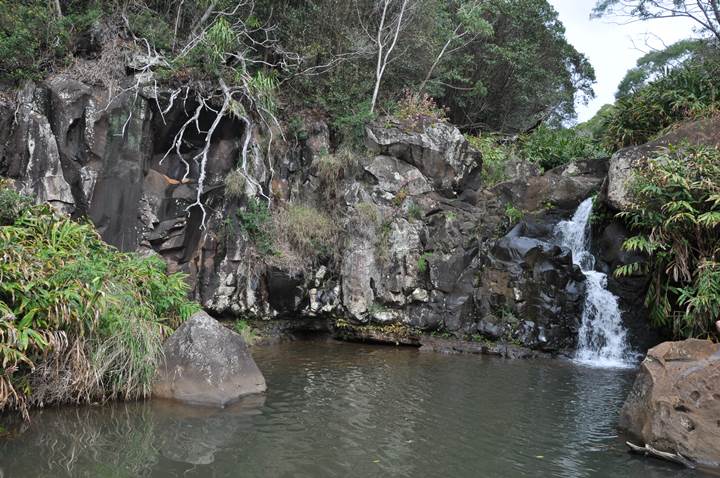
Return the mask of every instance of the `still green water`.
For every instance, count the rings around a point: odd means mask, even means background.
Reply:
[[[412,349],[314,341],[288,343],[256,349],[254,355],[268,382],[267,396],[249,399],[223,410],[188,407],[162,401],[42,410],[33,414],[33,422],[23,434],[0,442],[0,478],[49,477],[203,477],[459,477],[694,477],[702,475],[670,464],[629,455],[615,431],[616,416],[633,378],[633,371],[583,368],[565,361],[516,361],[474,356],[445,356]]]

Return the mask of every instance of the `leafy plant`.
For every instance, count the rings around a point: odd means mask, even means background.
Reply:
[[[237,211],[237,216],[239,220],[239,224],[260,253],[267,256],[273,255],[275,251],[273,246],[273,242],[269,228],[271,220],[271,215],[267,205],[256,198],[250,198],[245,208]]]
[[[706,336],[716,334],[714,324],[720,315],[720,150],[713,148],[684,146],[671,148],[651,161],[636,177],[632,188],[633,204],[629,210],[619,214],[636,234],[624,242],[623,249],[644,255],[645,259],[618,268],[615,273],[619,278],[640,274],[649,274],[650,282],[646,300],[651,319],[656,325],[673,328],[674,334],[684,337]]]
[[[717,111],[720,103],[720,59],[715,55],[700,59],[689,60],[682,66],[667,70],[656,79],[632,94],[620,98],[604,121],[604,130],[603,141],[608,148],[613,150],[646,142],[675,123],[684,119],[701,117]]]
[[[505,167],[512,154],[512,148],[499,143],[499,138],[495,135],[485,133],[475,136],[466,134],[466,138],[472,147],[480,152],[482,160],[482,175],[483,183],[486,187],[490,187],[507,179],[505,172]]]
[[[524,216],[524,213],[513,205],[511,204],[507,204],[505,210],[505,215],[510,224],[515,224],[522,220]]]
[[[596,143],[591,137],[579,133],[576,129],[560,128],[553,128],[543,125],[520,140],[520,154],[529,160],[536,163],[545,171],[568,163],[578,159],[593,159],[608,156],[607,152]]]
[[[424,217],[424,212],[422,208],[417,204],[413,202],[408,207],[408,217],[411,219],[416,220],[420,220]]]
[[[181,322],[200,307],[187,299],[188,288],[182,274],[167,275],[164,261],[156,257],[144,258],[132,253],[121,253],[103,242],[90,224],[80,224],[57,214],[47,205],[27,207],[12,224],[0,227],[0,359],[4,367],[0,373],[0,409],[18,409],[26,414],[28,405],[99,400],[110,398],[132,399],[147,396],[162,353],[162,340]]]
[[[422,274],[424,274],[428,269],[428,260],[432,255],[432,253],[428,252],[424,252],[426,253],[421,254],[418,260],[417,265],[418,271]]]
[[[233,325],[233,329],[239,334],[243,337],[244,341],[249,345],[253,345],[259,338],[257,332],[246,320],[238,319]]]

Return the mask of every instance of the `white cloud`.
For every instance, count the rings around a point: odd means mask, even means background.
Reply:
[[[578,105],[578,120],[582,122],[592,117],[602,105],[613,102],[617,86],[629,69],[635,66],[636,62],[644,53],[637,48],[649,51],[645,44],[646,39],[655,47],[662,46],[661,41],[668,45],[678,40],[692,36],[694,24],[691,20],[678,18],[619,24],[625,20],[607,18],[591,20],[589,18],[592,9],[595,4],[595,0],[548,0],[559,13],[560,19],[566,27],[566,38],[579,51],[585,54],[595,69],[597,82],[594,86],[596,98],[587,105]]]

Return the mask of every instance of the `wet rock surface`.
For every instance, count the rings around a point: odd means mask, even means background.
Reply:
[[[567,252],[552,245],[552,226],[567,217],[582,200],[598,191],[607,174],[607,160],[581,160],[543,173],[525,161],[508,163],[509,180],[488,189],[482,180],[482,157],[453,125],[438,122],[409,127],[393,120],[381,120],[366,127],[368,152],[354,155],[336,167],[332,183],[323,172],[323,161],[334,152],[328,122],[318,111],[298,112],[295,139],[267,150],[268,132],[253,125],[247,159],[252,182],[244,181],[233,195],[226,192],[226,179],[238,167],[247,126],[229,117],[221,121],[210,143],[202,201],[208,212],[204,225],[196,202],[199,172],[195,158],[205,145],[205,136],[193,130],[176,150],[172,141],[196,105],[179,103],[162,114],[158,106],[169,103],[164,91],[126,92],[109,99],[106,90],[59,75],[37,85],[29,84],[20,95],[19,122],[13,123],[15,105],[0,105],[0,166],[0,175],[11,177],[21,190],[79,217],[89,216],[105,240],[123,250],[160,255],[168,264],[168,270],[186,272],[193,296],[215,317],[228,318],[345,320],[354,325],[399,325],[426,332],[443,331],[459,337],[476,335],[549,352],[570,352],[574,346],[583,290],[582,280]],[[309,267],[295,267],[263,257],[238,219],[238,213],[265,193],[277,208],[296,203],[328,212],[343,234],[335,259],[325,258]],[[515,229],[506,211],[511,206],[525,213],[521,227]],[[212,118],[208,113],[197,120],[205,132]],[[608,267],[618,261],[608,257]]]
[[[643,362],[633,387],[621,411],[619,426],[634,438],[662,452],[678,453],[695,463],[717,467],[720,463],[720,346],[709,341],[691,339],[679,342],[665,342],[651,349]]]
[[[172,399],[191,404],[223,407],[245,396],[261,393],[266,390],[265,380],[249,352],[246,344],[240,335],[224,327],[203,311],[195,314],[176,330],[164,343],[164,362],[159,369],[157,377],[153,385],[153,396],[168,399]]]

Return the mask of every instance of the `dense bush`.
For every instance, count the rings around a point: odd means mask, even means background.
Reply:
[[[682,66],[668,71],[633,94],[626,95],[618,100],[610,113],[604,120],[603,141],[607,147],[613,150],[646,142],[676,122],[709,114],[720,108],[720,58],[712,54],[707,56],[690,60]]]
[[[520,154],[531,162],[535,162],[545,171],[578,159],[592,159],[607,156],[607,152],[602,148],[589,136],[579,133],[575,128],[553,128],[542,125],[532,133],[520,139]]]
[[[0,0],[0,81],[16,82],[28,79],[38,79],[56,64],[61,62],[72,53],[79,38],[86,34],[102,15],[101,2],[93,0],[71,2],[64,16],[58,17],[48,6],[48,2],[44,0]]]
[[[162,259],[119,252],[101,240],[91,224],[80,224],[57,214],[47,205],[30,206],[20,198],[21,211],[14,223],[0,227],[0,360],[3,366],[0,376],[0,409],[18,409],[26,413],[27,406],[67,402],[85,402],[110,398],[132,399],[148,395],[161,352],[162,338],[199,307],[187,299],[187,286],[181,274],[167,275]]]
[[[507,179],[505,170],[506,164],[513,156],[514,152],[512,147],[501,143],[496,135],[488,134],[482,134],[477,136],[466,135],[466,138],[473,148],[480,152],[482,160],[482,175],[483,183],[487,188]]]
[[[720,316],[720,150],[712,148],[683,146],[671,148],[650,162],[648,166],[638,173],[632,188],[634,199],[631,209],[621,215],[637,235],[628,239],[623,246],[626,250],[646,254],[647,260],[620,267],[615,275],[624,276],[647,273],[651,277],[646,303],[651,312],[651,319],[655,324],[673,329],[677,337],[703,337],[716,334],[714,323]]]

